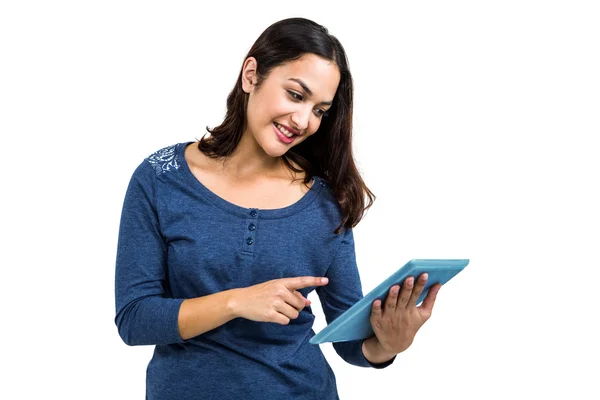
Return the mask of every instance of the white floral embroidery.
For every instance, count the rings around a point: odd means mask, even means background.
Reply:
[[[147,158],[148,162],[152,165],[157,175],[167,172],[171,171],[173,169],[177,170],[180,166],[177,159],[175,151],[177,145],[172,145],[159,150],[154,153]]]

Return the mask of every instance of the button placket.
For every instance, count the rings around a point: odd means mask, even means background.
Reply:
[[[255,245],[256,237],[258,210],[256,209],[251,209],[247,214],[244,230],[244,252],[253,253]]]

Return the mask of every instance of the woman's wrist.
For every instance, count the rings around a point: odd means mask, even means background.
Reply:
[[[240,304],[239,299],[239,295],[242,289],[238,287],[237,289],[233,289],[226,291],[227,297],[225,304],[230,318],[233,319],[240,317],[240,313],[239,306]]]
[[[372,337],[364,340],[362,346],[362,350],[363,354],[368,361],[373,364],[378,364],[385,363],[393,358],[398,354],[386,352],[382,347],[376,336]]]

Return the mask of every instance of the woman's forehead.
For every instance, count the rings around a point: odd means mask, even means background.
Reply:
[[[302,82],[312,92],[320,97],[323,96],[333,98],[340,80],[340,74],[337,66],[334,62],[311,54],[312,55],[306,55],[299,59],[291,61],[275,68],[272,72],[272,75],[277,77],[279,81],[297,85],[303,87]]]

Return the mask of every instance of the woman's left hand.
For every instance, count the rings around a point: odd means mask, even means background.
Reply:
[[[370,321],[381,350],[389,354],[398,354],[407,349],[412,343],[417,332],[426,321],[430,318],[437,294],[442,285],[438,284],[432,286],[421,305],[417,307],[416,303],[424,288],[427,281],[427,274],[423,273],[419,278],[415,285],[413,276],[406,278],[400,291],[399,285],[392,286],[382,308],[382,303],[379,299],[373,303]]]

